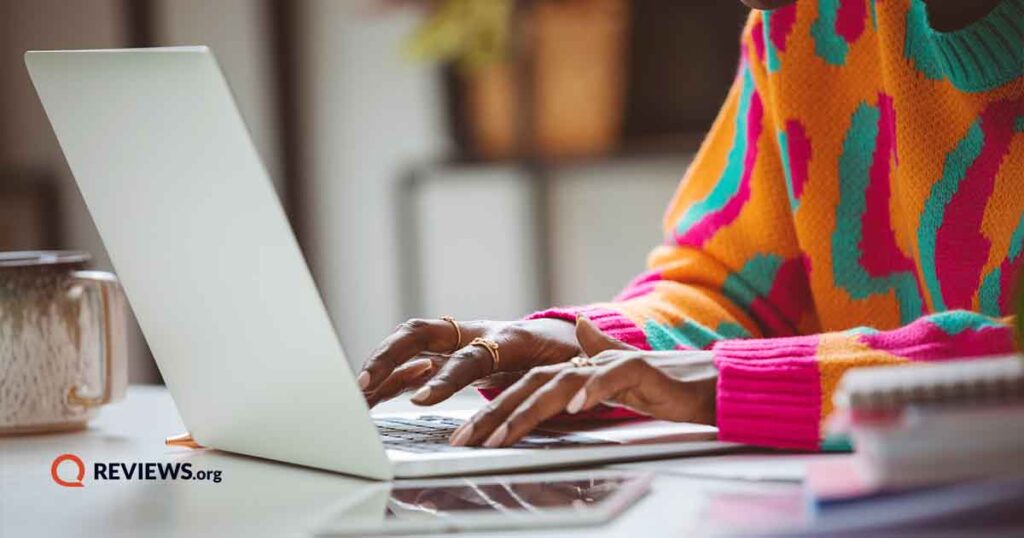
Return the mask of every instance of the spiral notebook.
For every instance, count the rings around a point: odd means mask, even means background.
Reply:
[[[888,411],[902,408],[908,405],[925,404],[1019,403],[1024,402],[1024,358],[1019,354],[998,357],[931,363],[896,368],[890,367],[875,367],[850,370],[842,379],[834,400],[837,408],[858,412]]]
[[[837,409],[833,426],[849,436],[857,451],[853,460],[857,479],[842,478],[841,497],[861,497],[884,492],[983,478],[1024,477],[1024,397],[1024,358],[1018,355],[916,364],[900,367],[876,367],[851,370],[842,379],[835,397]],[[833,497],[828,484],[837,480],[829,479],[812,495],[820,501]],[[834,474],[837,470],[820,468],[816,472],[823,476]]]

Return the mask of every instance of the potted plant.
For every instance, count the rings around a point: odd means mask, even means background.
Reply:
[[[406,43],[406,51],[412,58],[453,63],[461,87],[458,112],[465,118],[468,150],[475,157],[489,159],[517,157],[567,157],[608,153],[618,145],[623,119],[629,12],[628,0],[424,0],[430,12]]]

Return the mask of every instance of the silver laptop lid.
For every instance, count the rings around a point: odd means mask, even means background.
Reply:
[[[183,420],[198,443],[214,448],[376,478],[390,478],[391,468],[289,224],[214,57],[205,46],[155,49],[27,52],[26,65],[72,171]]]

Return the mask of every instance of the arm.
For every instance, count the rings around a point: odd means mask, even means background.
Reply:
[[[717,422],[722,440],[784,448],[817,449],[821,439],[821,425],[832,409],[832,396],[844,372],[851,368],[861,366],[895,365],[1009,353],[1014,350],[1012,322],[1009,318],[997,319],[966,311],[950,311],[923,317],[901,328],[881,332],[866,328],[790,338],[724,340],[714,345],[715,364],[719,372],[717,388]]]
[[[451,441],[456,445],[481,444],[491,447],[508,446],[546,420],[565,410],[571,414],[587,412],[608,401],[651,417],[665,420],[717,423],[721,440],[781,448],[818,449],[821,425],[831,408],[832,395],[841,376],[849,368],[871,365],[894,365],[1006,353],[1013,349],[1010,319],[996,320],[968,311],[950,311],[921,318],[899,329],[882,332],[864,328],[810,336],[720,341],[712,347],[717,373],[703,357],[706,351],[639,351],[601,332],[581,318],[576,334],[582,350],[593,358],[589,365],[577,367],[564,363],[533,369],[457,430]]]

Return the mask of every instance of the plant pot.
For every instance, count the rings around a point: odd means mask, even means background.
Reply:
[[[478,158],[495,159],[525,156],[530,146],[541,157],[572,157],[606,154],[618,146],[623,121],[629,13],[628,0],[544,0],[536,3],[525,16],[526,57],[518,60],[526,62],[528,76],[518,76],[525,72],[510,62],[479,68],[464,74],[466,118],[471,152]],[[528,121],[521,121],[520,114],[529,114]]]

